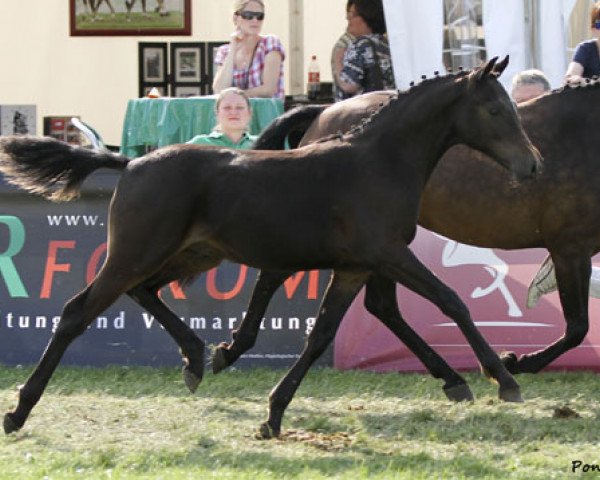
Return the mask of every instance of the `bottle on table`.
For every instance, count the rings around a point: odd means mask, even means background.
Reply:
[[[309,62],[308,71],[307,94],[309,100],[314,100],[318,97],[320,90],[320,70],[316,55],[312,55],[311,61]]]

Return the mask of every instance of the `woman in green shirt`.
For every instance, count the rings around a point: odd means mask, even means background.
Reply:
[[[217,98],[215,107],[217,120],[217,124],[211,133],[198,135],[191,139],[186,143],[216,146],[237,149],[251,149],[257,137],[248,133],[248,126],[252,117],[252,112],[249,100],[243,90],[235,87],[223,89]]]

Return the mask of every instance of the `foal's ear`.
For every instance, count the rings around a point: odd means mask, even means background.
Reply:
[[[487,78],[490,73],[493,70],[497,60],[498,60],[498,57],[494,57],[489,60],[486,64],[482,66],[475,72],[474,79],[476,81],[481,81]]]
[[[509,62],[509,55],[506,55],[506,56],[501,62],[496,64],[493,69],[493,73],[498,77],[501,75],[507,66]]]

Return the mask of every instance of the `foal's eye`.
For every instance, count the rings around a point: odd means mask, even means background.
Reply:
[[[499,114],[499,109],[494,107],[493,107],[489,109],[489,113],[494,116]]]

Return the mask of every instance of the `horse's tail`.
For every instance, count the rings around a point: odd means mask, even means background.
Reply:
[[[8,182],[28,191],[41,195],[54,201],[67,201],[79,196],[81,186],[84,180],[94,171],[101,168],[124,170],[130,160],[126,157],[111,152],[95,151],[79,147],[75,147],[54,139],[46,137],[22,136],[0,137],[0,171]]]
[[[276,119],[262,132],[256,141],[253,148],[257,150],[280,150],[284,148],[284,143],[287,136],[290,148],[296,148],[309,126],[328,106],[326,105],[308,105],[295,108],[287,112]]]

